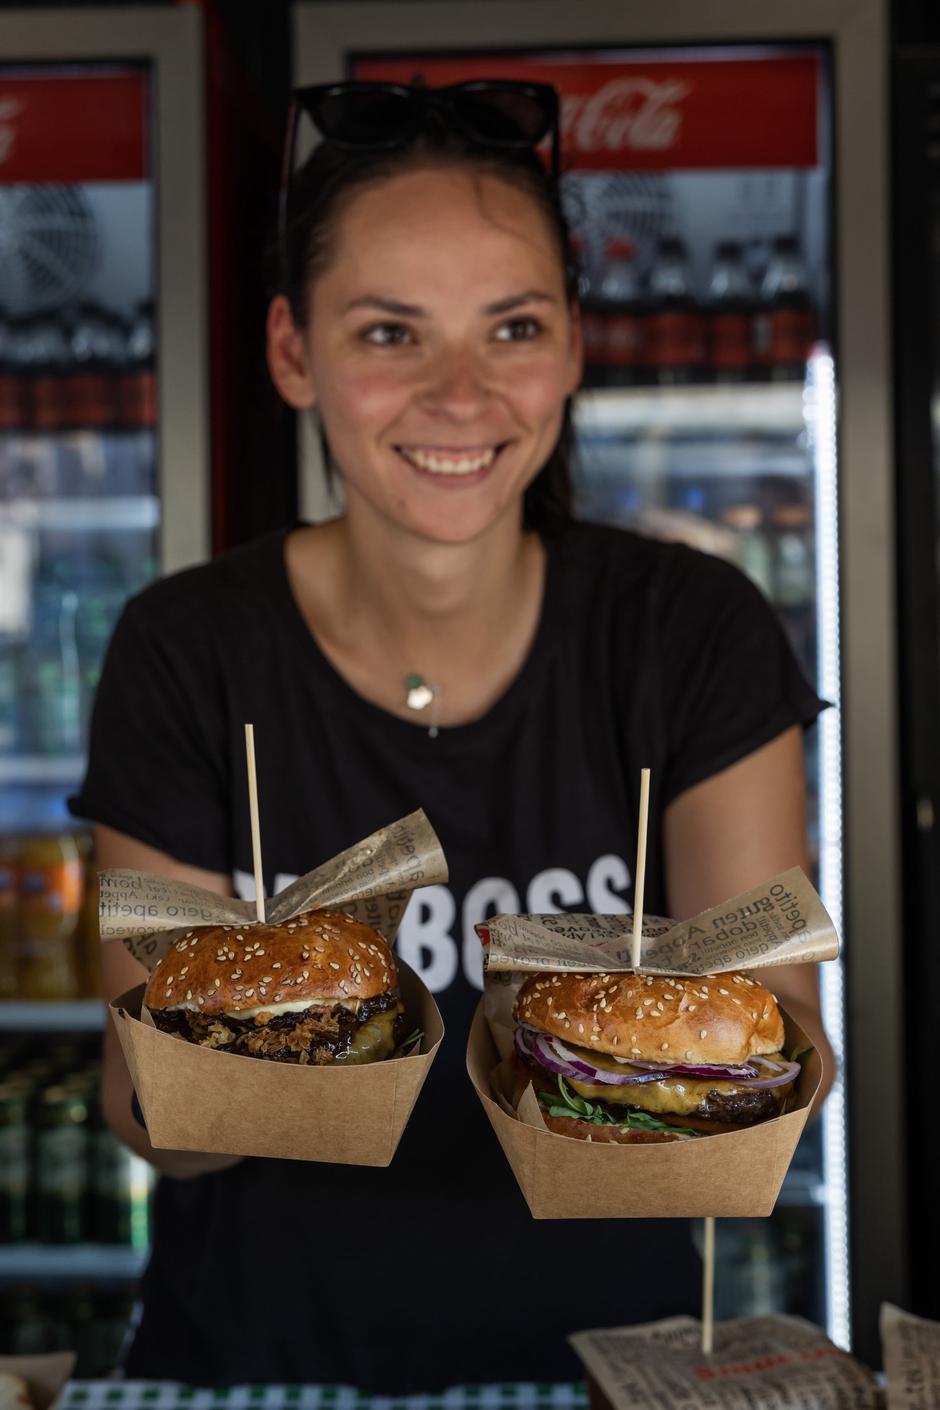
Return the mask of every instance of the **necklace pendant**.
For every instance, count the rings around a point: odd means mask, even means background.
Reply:
[[[406,689],[406,703],[409,708],[418,711],[424,710],[434,699],[434,691],[424,680],[421,676],[415,673],[410,673],[403,678]]]

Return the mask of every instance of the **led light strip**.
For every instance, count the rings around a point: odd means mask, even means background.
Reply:
[[[837,391],[833,358],[826,345],[818,344],[809,360],[803,401],[804,417],[814,469],[817,621],[817,690],[832,705],[819,719],[819,886],[822,900],[839,933],[843,935],[843,813],[841,713],[837,413]],[[828,1334],[836,1344],[848,1350],[851,1338],[846,1107],[844,1068],[844,971],[842,959],[821,965],[821,1016],[835,1056],[837,1077],[823,1110],[823,1175],[826,1192],[824,1244]]]

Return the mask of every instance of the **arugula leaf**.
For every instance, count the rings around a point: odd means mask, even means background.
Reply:
[[[600,1106],[581,1097],[568,1087],[563,1077],[559,1075],[557,1081],[563,1104],[553,1094],[542,1091],[538,1095],[539,1100],[552,1116],[585,1120],[593,1124],[624,1127],[628,1129],[657,1130],[698,1138],[705,1133],[695,1129],[673,1125],[658,1119],[649,1113],[636,1109],[625,1110],[622,1116],[615,1116]]]
[[[420,1028],[416,1028],[413,1032],[403,1039],[392,1054],[393,1058],[401,1057],[411,1055],[419,1045],[425,1033]]]

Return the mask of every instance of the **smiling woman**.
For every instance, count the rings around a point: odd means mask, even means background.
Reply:
[[[171,1177],[159,1187],[154,1251],[127,1373],[203,1383],[345,1382],[376,1393],[431,1391],[456,1383],[578,1378],[566,1335],[581,1326],[648,1320],[696,1309],[699,1269],[684,1223],[610,1225],[590,1277],[558,1298],[558,1270],[584,1266],[583,1226],[531,1221],[465,1076],[463,1047],[482,979],[474,922],[495,911],[631,907],[639,767],[652,766],[646,902],[658,914],[689,915],[804,860],[801,731],[819,710],[765,601],[738,571],[689,550],[570,520],[570,402],[582,369],[576,273],[555,182],[532,145],[551,134],[556,103],[531,85],[481,84],[446,90],[343,84],[301,95],[325,139],[290,183],[284,208],[282,281],[269,306],[269,369],[285,401],[302,414],[315,406],[347,504],[341,518],[280,533],[152,588],[129,606],[113,640],[96,704],[89,771],[75,810],[97,821],[101,863],[160,871],[222,891],[252,866],[242,751],[243,721],[255,721],[268,879],[300,873],[418,805],[426,808],[448,856],[449,884],[421,889],[403,918],[397,949],[434,989],[450,1034],[389,1170],[155,1152],[131,1115],[131,1080],[111,1037],[105,1063],[105,1109],[114,1130]],[[780,977],[773,989],[822,1048],[813,971]],[[140,982],[133,960],[107,957],[111,995]],[[511,1288],[512,1337],[493,1336],[491,1305]],[[399,1292],[418,1278],[431,1292],[418,1303]]]

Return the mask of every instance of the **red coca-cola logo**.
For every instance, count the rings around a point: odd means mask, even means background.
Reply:
[[[678,145],[682,128],[683,114],[680,104],[690,90],[690,84],[674,79],[657,80],[641,76],[630,76],[612,80],[593,93],[564,94],[562,101],[561,125],[563,140],[577,153],[616,153],[629,150],[666,151]]]

